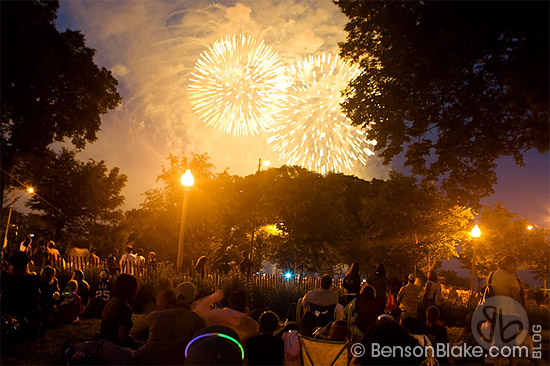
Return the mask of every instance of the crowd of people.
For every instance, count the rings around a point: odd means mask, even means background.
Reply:
[[[444,298],[437,274],[432,271],[423,285],[413,273],[408,276],[406,284],[396,284],[386,279],[385,266],[380,264],[373,273],[362,281],[359,263],[352,264],[342,283],[347,295],[342,299],[333,289],[333,276],[326,274],[320,278],[320,287],[307,292],[287,314],[287,319],[281,320],[277,314],[269,309],[249,309],[248,294],[244,287],[220,290],[201,298],[197,298],[197,289],[192,282],[183,282],[173,286],[169,280],[158,285],[155,295],[155,310],[147,314],[144,329],[134,329],[131,303],[139,287],[137,276],[121,265],[129,261],[146,261],[141,252],[133,253],[130,247],[119,260],[107,260],[106,266],[100,273],[98,282],[90,286],[82,270],[76,269],[61,292],[55,268],[49,265],[43,266],[40,275],[29,272],[30,257],[25,249],[11,255],[9,271],[2,274],[1,297],[3,336],[13,337],[17,331],[26,337],[38,336],[53,324],[74,323],[84,316],[101,318],[101,325],[94,339],[81,344],[66,343],[62,356],[66,363],[98,362],[109,364],[156,364],[299,365],[304,363],[304,340],[320,340],[321,351],[325,340],[328,345],[343,344],[348,348],[341,355],[353,364],[446,364],[482,362],[487,360],[458,359],[433,355],[377,357],[371,350],[373,345],[429,348],[441,343],[449,344],[447,329],[441,320]],[[514,260],[507,257],[501,264],[501,268],[493,273],[491,281],[497,293],[520,301],[519,286],[514,276],[516,265]],[[474,345],[475,340],[468,320],[459,341]],[[351,345],[362,344],[366,352],[360,355],[351,352]],[[249,257],[244,251],[241,273],[247,274]],[[111,284],[111,269],[116,279]],[[203,258],[196,265],[205,265]],[[110,257],[118,258],[114,250]]]

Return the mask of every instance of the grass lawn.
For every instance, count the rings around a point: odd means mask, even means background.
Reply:
[[[13,343],[2,340],[1,356],[0,363],[3,365],[54,365],[59,364],[61,357],[61,348],[66,339],[72,339],[75,344],[79,344],[94,338],[95,332],[100,330],[101,319],[81,319],[79,323],[58,326],[57,328],[48,330],[44,336],[35,340],[31,341]],[[132,318],[134,323],[133,330],[139,328],[144,319],[144,314],[133,314]]]

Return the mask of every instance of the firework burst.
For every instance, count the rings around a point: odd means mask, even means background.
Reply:
[[[350,121],[341,110],[340,103],[344,100],[340,92],[361,72],[358,67],[347,64],[337,56],[322,54],[315,57],[311,56],[298,62],[289,68],[289,74],[293,80],[289,90],[288,102],[282,113],[280,124],[273,128],[268,141],[273,150],[289,165],[299,165],[322,174],[330,172],[342,172],[344,168],[351,170],[358,162],[366,166],[366,157],[374,154],[370,147],[375,145],[376,141],[368,139],[367,132],[350,125]]]
[[[261,41],[249,36],[233,36],[216,41],[210,48],[201,54],[190,77],[188,89],[190,101],[195,114],[204,122],[228,134],[239,135],[258,134],[260,130],[268,130],[284,106],[286,97],[285,89],[289,85],[286,76],[286,69],[275,53]]]

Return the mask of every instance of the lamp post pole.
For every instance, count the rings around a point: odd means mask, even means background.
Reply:
[[[12,210],[15,200],[15,189],[12,195],[12,198],[9,210],[8,215],[5,233],[2,247],[2,251],[5,250],[5,249],[7,245],[7,240],[10,222],[11,218]]]
[[[9,210],[8,215],[5,233],[2,247],[2,251],[6,249],[7,244],[7,240],[12,211],[15,200],[15,196],[16,190],[14,190],[12,196],[12,198]],[[25,190],[30,194],[34,193],[34,188],[30,187],[29,187]]]
[[[474,298],[475,290],[476,268],[476,257],[477,259],[476,253],[477,247],[475,242],[476,238],[480,238],[481,232],[478,226],[479,225],[475,225],[470,234],[472,238],[472,254],[471,275],[471,296],[472,300]]]
[[[255,232],[256,207],[257,207],[256,193],[254,196],[253,218],[250,248],[249,253],[250,251],[250,253],[249,257],[251,261],[253,257],[254,242]],[[269,161],[259,158],[257,173],[259,173],[261,170],[262,165],[266,167],[269,167],[270,163]]]
[[[185,230],[186,218],[188,203],[188,199],[190,188],[194,183],[194,178],[189,169],[188,169],[182,177],[181,182],[184,187],[184,193],[183,197],[181,218],[179,236],[178,244],[177,261],[177,267],[178,271],[181,271],[183,266],[183,254],[184,242]]]

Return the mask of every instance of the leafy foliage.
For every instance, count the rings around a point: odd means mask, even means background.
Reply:
[[[483,276],[487,276],[491,272],[497,269],[499,261],[508,255],[516,257],[521,269],[530,269],[543,278],[548,275],[548,253],[550,246],[547,239],[548,230],[536,229],[532,232],[527,229],[528,221],[519,217],[502,207],[502,202],[483,208],[479,216],[479,224],[481,231],[481,236],[474,241],[472,245],[477,245],[476,260],[478,273]],[[467,269],[471,264],[472,242],[460,253],[460,260]]]
[[[442,259],[447,259],[457,255],[456,246],[468,239],[467,227],[473,218],[471,209],[454,205],[439,192],[435,186],[426,184],[418,185],[414,179],[397,173],[391,173],[389,181],[372,180],[373,192],[365,202],[362,217],[365,224],[365,229],[363,239],[368,243],[372,243],[369,253],[371,266],[384,262],[385,258],[390,257],[394,268],[401,272],[393,274],[401,278],[418,267],[422,272],[426,273],[440,265]]]
[[[63,237],[67,241],[75,241],[81,244],[85,243],[90,244],[92,240],[98,244],[112,242],[114,225],[122,218],[122,213],[119,207],[125,199],[120,193],[127,180],[126,176],[120,173],[119,167],[108,169],[104,161],[95,161],[91,159],[87,162],[81,162],[75,158],[75,152],[64,149],[58,154],[50,150],[41,158],[41,164],[32,164],[33,169],[29,169],[28,173],[35,184],[38,195],[34,195],[27,205],[33,209],[43,211],[47,220],[53,224],[56,230],[55,236],[58,240]]]
[[[548,2],[447,2],[338,0],[334,1],[350,20],[344,29],[349,33],[346,42],[340,44],[342,56],[360,64],[364,71],[348,87],[343,107],[354,124],[370,128],[369,135],[378,142],[375,148],[387,164],[404,151],[405,166],[409,166],[413,174],[424,177],[426,181],[439,181],[451,198],[459,202],[477,204],[479,198],[493,193],[492,186],[496,182],[495,161],[499,156],[512,156],[521,166],[523,153],[534,148],[542,153],[549,151],[549,33]]]
[[[179,182],[180,175],[188,168],[195,174],[196,182],[189,195],[184,254],[188,266],[203,255],[208,255],[213,266],[223,254],[228,254],[231,261],[239,262],[241,250],[250,248],[252,222],[255,221],[254,262],[258,269],[263,259],[275,263],[281,268],[298,272],[331,272],[336,265],[346,262],[362,261],[372,267],[378,263],[390,263],[399,276],[411,272],[416,265],[425,272],[438,266],[442,259],[457,255],[455,248],[467,238],[467,227],[473,217],[471,210],[454,205],[432,186],[416,184],[415,179],[392,173],[388,181],[376,180],[369,182],[341,174],[321,175],[296,166],[273,168],[242,178],[215,172],[206,154],[187,158],[168,157],[170,165],[163,168],[159,178],[163,187],[147,191],[141,208],[128,213],[127,222],[133,233],[130,237],[139,247],[146,247],[157,252],[160,258],[173,260],[177,247],[183,190]]]
[[[195,185],[189,193],[189,201],[184,248],[184,259],[186,264],[190,266],[192,260],[204,255],[212,256],[218,247],[223,245],[224,249],[231,244],[231,233],[239,213],[238,195],[235,189],[242,178],[231,176],[225,172],[216,174],[207,154],[200,155],[194,154],[192,158],[168,156],[169,166],[162,168],[162,174],[157,178],[162,184],[161,188],[152,189],[145,192],[145,200],[140,209],[129,212],[127,216],[133,231],[129,238],[139,246],[151,248],[159,252],[163,258],[175,258],[177,247],[184,190],[180,183],[180,178],[186,169],[191,169],[195,178]]]
[[[47,153],[46,148],[51,143],[68,137],[77,148],[83,148],[86,142],[93,142],[100,127],[101,115],[120,104],[121,98],[116,89],[117,81],[107,69],[98,67],[93,61],[95,50],[86,47],[84,37],[79,31],[67,30],[61,33],[56,30],[54,22],[59,4],[58,1],[32,0],[34,1],[9,1],[1,3],[2,20],[1,25],[1,72],[2,76],[1,89],[1,153],[2,169],[11,172],[23,162],[28,162],[30,157],[38,157]],[[7,177],[2,176],[2,186],[13,184]]]

